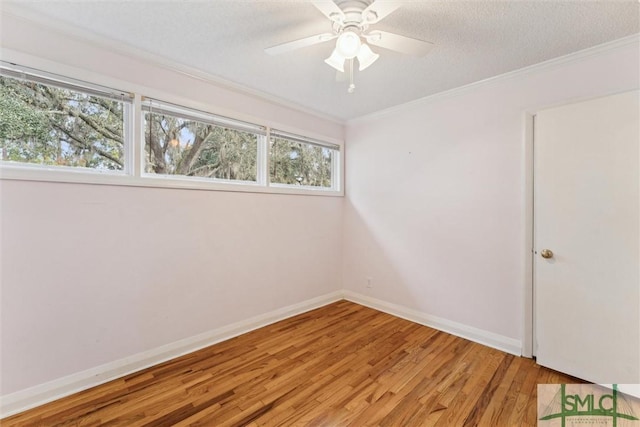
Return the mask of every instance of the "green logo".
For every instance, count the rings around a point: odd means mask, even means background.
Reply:
[[[598,419],[600,424],[608,425],[610,420],[613,427],[617,427],[619,421],[625,420],[634,421],[640,420],[635,415],[634,410],[638,410],[639,404],[637,400],[618,391],[618,385],[614,384],[611,389],[604,389],[596,385],[587,384],[575,385],[578,389],[573,393],[567,392],[567,384],[561,384],[559,391],[556,391],[550,403],[543,408],[539,407],[540,421],[560,420],[562,427],[566,426],[567,419],[572,420],[572,425],[581,424],[594,424]],[[541,399],[540,387],[548,387],[552,385],[540,385],[538,399]],[[602,417],[606,417],[606,421]]]

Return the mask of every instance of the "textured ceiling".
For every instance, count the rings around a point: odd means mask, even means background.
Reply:
[[[371,28],[389,31],[435,43],[435,48],[426,57],[416,58],[377,48],[382,57],[366,71],[356,73],[356,92],[348,95],[346,82],[336,82],[334,70],[322,62],[333,50],[334,42],[329,42],[276,56],[265,55],[263,49],[280,43],[332,30],[329,21],[308,1],[221,0],[193,1],[124,0],[98,1],[3,1],[4,4],[78,27],[208,73],[251,89],[266,93],[341,120],[349,119],[504,73],[629,35],[640,32],[640,5],[637,0],[453,1],[400,1],[402,7]]]

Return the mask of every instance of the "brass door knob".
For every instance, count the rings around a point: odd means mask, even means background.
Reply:
[[[542,249],[540,253],[543,258],[548,259],[552,258],[554,254],[553,253],[551,250],[547,249]]]

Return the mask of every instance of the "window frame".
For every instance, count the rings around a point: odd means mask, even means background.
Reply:
[[[142,130],[141,139],[141,148],[139,160],[140,176],[144,178],[177,179],[198,182],[211,182],[253,185],[259,185],[264,181],[259,166],[262,162],[260,146],[265,144],[268,133],[267,127],[206,112],[143,96],[141,100],[141,114],[140,118]],[[145,150],[146,146],[146,135],[145,114],[154,112],[208,124],[247,133],[253,133],[257,138],[256,145],[256,180],[252,181],[215,178],[198,177],[174,174],[158,174],[145,172],[147,154]]]
[[[271,158],[270,154],[271,150],[272,138],[278,138],[299,143],[332,150],[331,161],[331,187],[325,187],[279,183],[271,183],[271,186],[278,188],[297,188],[320,191],[340,191],[339,166],[341,163],[340,152],[341,154],[340,145],[331,143],[281,130],[277,129],[270,129],[267,142],[267,146],[269,158]],[[270,169],[268,169],[268,177],[271,178]]]
[[[63,171],[71,173],[83,173],[107,175],[124,176],[131,174],[131,166],[127,154],[133,144],[132,134],[135,95],[132,93],[76,79],[63,77],[58,75],[0,60],[0,76],[44,85],[120,102],[123,104],[123,145],[122,149],[123,163],[121,170],[100,169],[76,166],[63,166],[21,162],[13,162],[0,159],[0,179],[4,177],[2,170],[7,169],[22,168],[35,171]]]
[[[14,180],[124,186],[217,191],[328,196],[344,196],[344,145],[343,141],[294,128],[281,124],[253,118],[235,118],[238,114],[217,114],[213,105],[180,98],[175,95],[118,80],[92,75],[94,81],[108,82],[108,85],[90,83],[83,80],[20,65],[3,60],[0,65],[4,69],[22,70],[56,83],[54,86],[71,85],[70,89],[82,92],[84,88],[111,92],[126,95],[130,101],[125,103],[123,170],[109,170],[78,167],[45,165],[0,161],[0,181]],[[148,174],[144,172],[145,140],[144,114],[143,103],[149,99],[172,105],[179,110],[196,111],[208,116],[246,124],[264,129],[264,135],[258,141],[256,165],[257,173],[256,182],[193,177],[188,176]],[[274,130],[315,141],[329,147],[336,147],[332,157],[332,188],[270,183],[270,133]],[[85,75],[66,67],[45,61],[46,66],[38,67],[57,70],[59,66],[65,75]],[[113,90],[118,86],[129,90]]]

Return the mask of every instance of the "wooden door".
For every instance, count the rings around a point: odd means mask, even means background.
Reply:
[[[639,91],[633,91],[541,111],[535,116],[534,137],[534,264],[535,337],[534,350],[539,364],[590,381],[600,383],[640,383],[640,269],[639,160],[640,122]]]

